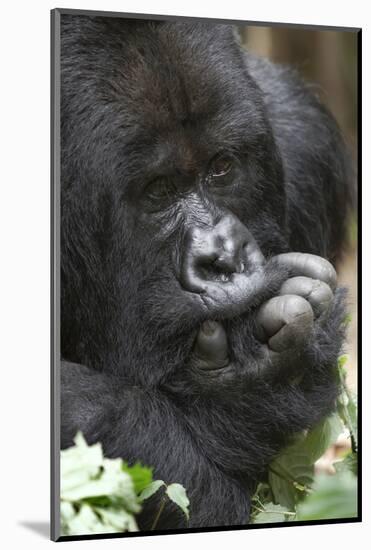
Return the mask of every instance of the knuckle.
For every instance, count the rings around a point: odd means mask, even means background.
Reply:
[[[310,303],[304,298],[300,296],[296,295],[287,295],[283,297],[284,303],[284,311],[289,320],[295,319],[304,315],[311,317],[313,313]]]

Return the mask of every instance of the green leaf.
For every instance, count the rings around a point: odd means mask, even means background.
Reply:
[[[346,373],[345,365],[348,359],[348,355],[343,355],[338,360],[338,367],[340,379],[343,389],[342,393],[338,399],[338,413],[345,425],[349,429],[352,439],[353,445],[357,451],[358,442],[357,421],[357,401],[356,397],[347,386],[346,379],[347,371]]]
[[[152,473],[154,469],[142,465],[138,462],[131,466],[130,466],[125,462],[123,462],[122,467],[123,471],[129,474],[133,481],[134,485],[135,492],[139,495],[146,487],[152,483],[153,479]]]
[[[111,507],[112,508],[99,508],[97,512],[105,526],[109,527],[110,532],[124,532],[128,531],[131,532],[138,531],[137,525],[133,515],[125,511],[124,509]]]
[[[157,492],[161,487],[165,485],[164,481],[160,480],[156,480],[151,483],[140,493],[139,497],[139,501],[141,502],[148,499],[149,498]]]
[[[341,372],[342,373],[346,373],[344,370],[345,364],[346,364],[348,360],[348,355],[346,354],[342,354],[338,359],[337,364],[338,362],[338,367]],[[346,321],[346,318],[345,319]]]
[[[134,489],[133,481],[128,473],[122,471],[122,463],[121,459],[103,459],[102,468],[99,477],[94,476],[89,479],[80,480],[80,483],[72,486],[64,484],[61,489],[61,498],[65,501],[75,502],[82,501],[89,501],[89,499],[97,497],[103,497],[111,499],[125,507],[128,512],[139,512],[140,508]]]
[[[130,475],[122,470],[122,459],[104,459],[103,463],[104,469],[101,478],[102,482],[106,483],[108,487],[112,486],[112,493],[105,492],[106,495],[111,495],[130,512],[136,513],[140,511],[140,507],[137,496],[134,489],[134,484]]]
[[[357,403],[355,398],[353,394],[349,391],[348,395],[347,414],[346,420],[349,422],[347,426],[354,440],[356,448],[358,447],[358,441],[357,418]]]
[[[347,326],[351,323],[352,319],[352,315],[351,314],[347,314],[344,318],[343,320],[343,324],[346,326]]]
[[[272,502],[273,498],[271,487],[266,483],[260,482],[257,487],[256,491],[252,499],[252,506],[256,505],[260,507],[264,507],[265,504],[270,503]]]
[[[308,453],[309,461],[314,464],[337,439],[340,434],[344,431],[344,427],[338,415],[334,414],[326,418],[310,431],[302,443],[302,447],[303,451]]]
[[[61,522],[63,523],[67,523],[69,521],[74,517],[76,513],[74,508],[72,504],[71,503],[62,501],[60,507]]]
[[[104,458],[101,443],[88,446],[82,434],[78,433],[74,441],[75,445],[69,449],[61,451],[61,530],[64,535],[74,535],[134,531],[138,529],[134,515],[141,511],[141,502],[151,497],[163,486],[166,490],[167,497],[181,508],[188,519],[189,515],[188,508],[189,502],[185,490],[182,485],[175,483],[168,486],[161,480],[152,481],[152,469],[144,466],[139,463],[130,466],[120,458],[114,459]],[[155,526],[165,505],[168,501],[163,492],[160,508],[154,522]]]
[[[61,475],[61,492],[62,496],[66,492],[82,486],[88,482],[99,474],[103,464],[103,454],[101,445],[97,444],[90,446],[87,445],[80,431],[74,439],[75,445],[65,450],[61,451],[61,463],[60,467]]]
[[[172,483],[167,487],[166,492],[170,500],[179,506],[186,516],[187,520],[189,520],[189,506],[190,502],[187,496],[185,488],[180,484],[176,483]]]
[[[275,459],[269,468],[268,480],[272,490],[274,502],[281,505],[291,511],[295,510],[296,504],[301,495],[297,487],[308,487],[313,483],[314,469],[313,464],[302,446],[301,441],[290,446]]]
[[[357,475],[358,471],[358,460],[357,453],[349,452],[342,460],[334,463],[335,468],[337,473],[342,473],[346,471],[350,471],[351,472],[355,475]]]
[[[348,471],[343,473],[330,476],[323,474],[318,477],[313,487],[313,492],[298,506],[297,515],[298,520],[336,519],[340,518],[357,517],[357,478]]]
[[[282,452],[272,463],[269,468],[269,475],[268,480],[271,487],[275,503],[284,506],[289,510],[294,511],[298,501],[302,499],[309,491],[314,479],[314,464],[317,459],[320,458],[330,445],[335,442],[339,434],[342,432],[343,428],[339,418],[335,415],[331,415],[320,423],[312,430],[307,434],[301,434],[294,443],[282,451]]]
[[[252,523],[275,523],[288,521],[292,521],[296,514],[291,512],[281,505],[277,505],[272,503],[269,503],[257,513],[253,516]]]
[[[62,523],[62,533],[66,535],[81,535],[90,534],[107,533],[112,532],[111,526],[104,524],[93,510],[87,505],[82,505],[79,511],[71,518],[69,518],[68,523]]]
[[[317,487],[314,483],[314,464],[337,439],[339,434],[344,431],[344,426],[349,429],[352,437],[353,449],[357,447],[357,401],[345,384],[347,371],[345,365],[349,357],[341,356],[338,361],[338,369],[340,381],[343,387],[343,392],[338,401],[337,413],[324,420],[306,434],[301,434],[294,443],[282,451],[278,457],[270,464],[268,475],[268,484],[260,484],[253,500],[253,507],[260,512],[254,516],[259,517],[258,521],[266,521],[260,514],[265,513],[271,506],[270,502],[272,498],[275,506],[279,504],[282,508],[294,513],[300,502],[312,502],[313,489]],[[357,472],[357,457],[356,453],[351,453],[344,460],[336,463],[336,469],[346,475],[352,472]],[[295,516],[286,514],[290,521]],[[343,517],[337,510],[336,517]]]
[[[102,533],[137,530],[134,514],[139,512],[141,508],[137,495],[134,489],[134,483],[129,473],[122,469],[122,459],[108,459],[104,458],[101,444],[87,445],[81,433],[77,433],[74,446],[61,452],[61,525],[63,534],[79,534]]]

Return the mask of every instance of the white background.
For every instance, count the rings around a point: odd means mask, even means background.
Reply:
[[[370,16],[366,13],[368,2],[360,0],[328,2],[313,0],[309,2],[287,1],[224,2],[192,0],[152,1],[98,1],[60,2],[58,6],[47,0],[22,0],[12,3],[8,0],[1,8],[0,87],[1,101],[0,226],[1,252],[0,287],[1,343],[1,404],[0,543],[5,548],[39,548],[54,544],[48,540],[49,498],[49,176],[49,65],[50,9],[57,7],[181,15],[204,16],[250,20],[363,27],[363,81],[364,167],[363,210],[367,212],[364,225],[364,347],[368,344],[371,305],[368,284],[370,273],[370,259],[367,253],[367,237],[370,233],[370,113],[370,31]],[[332,545],[338,549],[354,547],[363,548],[366,535],[371,539],[370,520],[370,449],[368,440],[370,409],[370,367],[367,353],[364,353],[364,475],[364,524],[305,527],[205,534],[199,534],[78,542],[69,542],[69,547],[123,547],[137,549],[148,548],[152,549],[206,545],[236,547],[312,548],[316,545],[323,549]]]

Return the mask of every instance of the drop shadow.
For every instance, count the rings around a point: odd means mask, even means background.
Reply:
[[[50,526],[49,522],[27,521],[20,521],[19,525],[36,533],[42,537],[42,538],[46,538],[49,539],[50,537]]]

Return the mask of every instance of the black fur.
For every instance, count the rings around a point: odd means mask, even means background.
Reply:
[[[349,199],[349,169],[345,147],[333,118],[292,71],[255,58],[241,49],[230,26],[201,23],[166,23],[63,15],[62,20],[62,220],[61,224],[62,352],[62,447],[70,446],[78,428],[90,442],[101,441],[107,455],[154,466],[154,477],[185,485],[191,502],[190,527],[247,524],[251,494],[273,457],[298,431],[308,428],[332,410],[336,396],[335,365],[343,340],[344,295],[338,290],[330,311],[316,325],[313,335],[300,355],[285,360],[303,375],[299,384],[284,376],[269,377],[264,349],[254,336],[255,309],[264,301],[275,295],[287,274],[270,259],[262,281],[245,312],[224,320],[233,354],[234,373],[215,379],[189,365],[189,358],[198,328],[209,315],[197,297],[183,291],[177,279],[177,259],[181,256],[185,226],[211,214],[190,202],[183,211],[152,213],[143,197],[143,186],[163,170],[160,159],[169,156],[167,167],[186,185],[219,150],[232,152],[240,161],[238,183],[208,202],[210,210],[228,209],[247,226],[267,258],[291,250],[313,253],[337,261],[344,241],[346,209]],[[169,505],[160,518],[158,529],[185,527],[185,518]],[[139,525],[149,529],[159,503],[155,498],[145,507]]]

